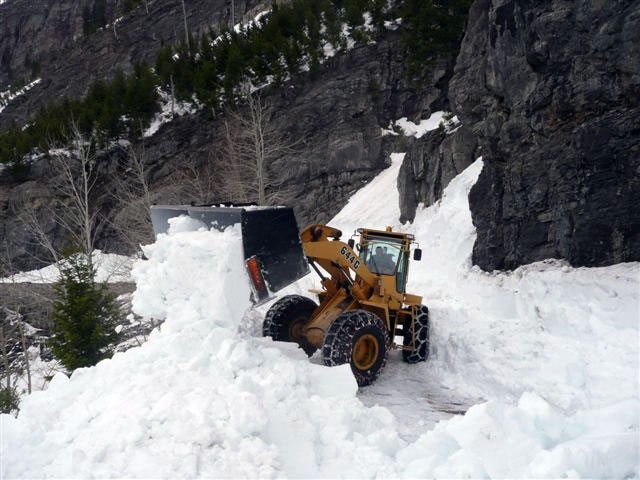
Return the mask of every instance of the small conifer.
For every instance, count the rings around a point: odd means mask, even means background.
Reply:
[[[119,314],[113,295],[107,290],[106,285],[95,281],[95,270],[89,255],[75,254],[67,257],[61,271],[61,279],[54,285],[54,290],[58,297],[54,303],[52,315],[53,329],[50,344],[53,354],[69,372],[78,368],[91,366],[112,355],[114,343],[119,339],[116,330]]]

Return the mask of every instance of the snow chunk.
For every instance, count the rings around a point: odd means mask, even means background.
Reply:
[[[421,120],[419,124],[408,121],[406,117],[403,117],[395,122],[395,125],[401,128],[406,136],[414,136],[419,138],[428,132],[438,128],[443,119],[444,112],[440,111],[434,113],[427,119]]]
[[[399,464],[405,466],[401,476],[407,478],[462,478],[501,478],[517,476],[532,478],[628,478],[638,475],[638,449],[637,420],[632,413],[638,404],[634,402],[621,402],[601,410],[582,411],[568,417],[534,393],[524,393],[516,406],[493,401],[472,407],[465,416],[438,424],[434,430],[424,435],[416,442],[398,453]]]

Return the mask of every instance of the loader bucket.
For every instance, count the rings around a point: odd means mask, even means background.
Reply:
[[[169,226],[168,219],[184,215],[201,221],[209,228],[214,228],[221,231],[231,225],[239,224],[241,228],[245,263],[254,295],[254,302],[260,302],[269,296],[269,292],[274,293],[306,275],[310,271],[301,245],[297,223],[291,207],[250,207],[225,206],[153,205],[151,209],[153,228],[156,235],[167,232]]]

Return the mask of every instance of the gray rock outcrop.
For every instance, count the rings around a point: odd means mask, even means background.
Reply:
[[[185,41],[182,2],[173,0],[157,0],[147,2],[148,14],[143,2],[112,25],[117,15],[116,5],[123,3],[112,0],[105,1],[108,25],[88,35],[83,35],[83,7],[93,5],[95,1],[70,0],[51,2],[36,2],[29,0],[12,0],[0,5],[0,92],[19,82],[29,82],[39,77],[43,80],[24,95],[11,102],[0,115],[0,129],[4,129],[14,123],[22,125],[43,106],[52,101],[63,97],[74,98],[85,95],[90,85],[98,79],[111,79],[117,68],[129,73],[135,63],[144,61],[153,65],[160,46]],[[231,0],[193,0],[185,2],[186,20],[189,30],[196,38],[212,27],[218,28],[231,22]],[[259,0],[234,0],[234,21],[238,22],[263,2]]]
[[[345,205],[351,195],[389,164],[389,153],[394,150],[394,137],[381,135],[391,121],[401,117],[416,119],[428,117],[434,109],[441,109],[446,97],[446,83],[439,82],[441,77],[434,77],[434,84],[421,87],[412,86],[405,78],[401,32],[384,31],[376,39],[376,43],[362,44],[326,60],[317,72],[299,74],[295,79],[265,93],[274,110],[271,121],[292,140],[301,140],[294,152],[284,155],[271,168],[286,191],[287,203],[294,206],[299,225],[328,221]],[[217,143],[221,130],[221,117],[211,120],[209,112],[201,111],[196,114],[178,118],[162,126],[159,132],[144,141],[144,154],[152,187],[162,190],[172,176],[194,162],[202,166],[208,159],[211,148]],[[6,172],[0,175],[1,190],[6,191],[6,202],[0,214],[0,231],[10,244],[12,259],[21,268],[32,268],[38,265],[39,252],[17,217],[20,208],[18,199],[23,190],[34,193],[36,206],[57,201],[52,195],[46,159],[36,165],[26,182],[14,183]],[[102,160],[100,190],[97,194],[101,207],[101,214],[109,218],[117,217],[119,208],[110,196],[113,176],[118,175],[118,154],[114,153]],[[107,226],[99,232],[98,246],[113,251],[121,250],[117,232]],[[64,242],[64,234],[52,223],[49,230],[58,242]],[[443,65],[453,65],[453,58],[441,60]],[[159,192],[158,202],[168,201]],[[221,198],[210,198],[214,201],[226,200]]]
[[[477,138],[486,165],[470,195],[472,218],[478,234],[472,261],[486,270],[515,268],[519,265],[551,257],[567,259],[572,265],[593,266],[640,260],[640,69],[640,1],[579,1],[477,0],[471,8],[468,26],[450,85],[449,96],[454,111]]]
[[[464,124],[448,134],[443,127],[428,133],[410,144],[398,177],[398,186],[400,197],[401,222],[413,222],[418,204],[431,205],[440,199],[444,190],[450,181],[472,163],[476,159],[477,142],[473,133]]]

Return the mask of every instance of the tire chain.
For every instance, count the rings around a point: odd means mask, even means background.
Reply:
[[[282,319],[284,312],[292,307],[299,306],[306,304],[311,308],[311,313],[318,306],[315,302],[307,297],[299,295],[288,295],[278,300],[268,311],[263,322],[263,327],[262,332],[264,337],[270,337],[274,340],[279,341],[291,341],[279,337],[278,333],[282,331],[284,324],[275,320],[279,318]],[[304,345],[299,345],[309,357],[315,352],[316,348],[313,346],[304,342]]]
[[[272,328],[274,324],[274,317],[278,317],[283,311],[287,309],[293,304],[301,303],[312,300],[300,295],[288,295],[278,300],[268,311],[263,322],[263,336],[268,336],[273,338],[274,332]]]
[[[383,334],[386,351],[381,363],[379,367],[372,377],[367,378],[352,369],[353,372],[359,385],[369,384],[375,380],[386,364],[388,350],[390,343],[389,335],[386,327],[380,318],[369,312],[362,310],[356,310],[344,313],[332,323],[326,336],[322,350],[323,363],[327,366],[336,366],[351,362],[353,336],[359,330],[369,327],[375,328]]]
[[[415,350],[411,351],[403,350],[403,360],[407,363],[412,364],[427,360],[429,352],[429,331],[430,329],[428,308],[424,305],[420,305],[415,320],[415,328],[416,332],[415,339]],[[412,333],[408,329],[405,333],[404,345],[411,345],[411,338],[407,337]],[[406,326],[410,329],[410,323]]]

